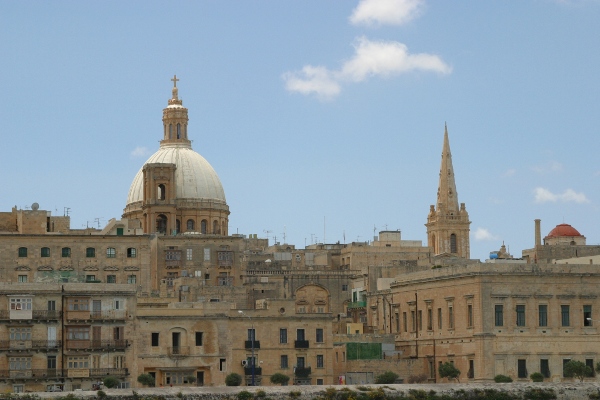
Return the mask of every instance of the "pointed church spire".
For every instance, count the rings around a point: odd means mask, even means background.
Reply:
[[[436,205],[431,205],[426,223],[428,240],[428,244],[432,249],[434,255],[447,254],[467,259],[470,257],[469,228],[470,223],[468,214],[464,203],[461,203],[459,208],[455,179],[449,142],[447,126],[445,123],[445,128]]]
[[[445,129],[442,153],[438,188],[437,205],[438,210],[452,213],[456,213],[459,211],[459,207],[456,187],[451,153],[448,135],[447,124],[445,124]]]

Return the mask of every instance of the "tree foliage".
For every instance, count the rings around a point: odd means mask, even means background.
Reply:
[[[584,363],[580,361],[575,360],[571,360],[564,365],[564,377],[574,377],[582,381],[584,378],[592,375],[592,369]]]
[[[455,379],[459,382],[460,370],[456,367],[455,367],[453,363],[447,362],[439,366],[439,373],[441,378]]]
[[[113,388],[117,386],[120,382],[118,379],[112,376],[107,376],[107,377],[103,379],[103,383],[106,388]]]
[[[544,375],[539,372],[535,372],[530,375],[530,379],[534,382],[543,382],[544,380]]]
[[[497,383],[509,383],[513,382],[513,379],[509,376],[499,374],[494,377],[494,381]]]
[[[155,380],[153,376],[149,374],[141,374],[137,377],[137,381],[143,385],[145,386],[152,387],[155,385]]]
[[[375,382],[377,384],[393,384],[399,376],[397,374],[391,371],[387,371],[376,377]]]
[[[285,375],[281,373],[274,373],[270,378],[270,382],[274,384],[279,384],[283,386],[287,384],[290,379],[289,376]]]
[[[226,385],[229,386],[240,386],[242,382],[242,376],[236,373],[230,373],[230,374],[226,376],[225,381]]]

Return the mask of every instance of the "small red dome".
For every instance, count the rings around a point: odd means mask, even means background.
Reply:
[[[560,224],[555,227],[555,228],[551,230],[547,237],[555,237],[576,236],[582,236],[577,230],[570,225],[568,224]]]

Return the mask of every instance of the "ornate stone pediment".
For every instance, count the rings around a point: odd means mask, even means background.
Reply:
[[[19,271],[31,271],[31,268],[26,266],[18,266],[14,268],[16,269],[14,270]]]
[[[98,271],[98,268],[94,266],[88,266],[84,268],[84,271]]]
[[[128,271],[138,271],[140,270],[139,267],[135,266],[128,266],[123,268],[125,269],[123,270]]]
[[[72,271],[74,270],[73,267],[69,266],[64,266],[59,269],[61,271]]]
[[[53,271],[53,268],[49,266],[40,266],[36,269],[39,271]]]
[[[117,271],[119,270],[118,267],[114,266],[107,266],[102,269],[105,271]]]

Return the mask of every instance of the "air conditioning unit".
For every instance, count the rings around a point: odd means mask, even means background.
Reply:
[[[247,367],[248,361],[246,360],[242,360],[241,363],[241,365],[245,367],[246,365]]]

